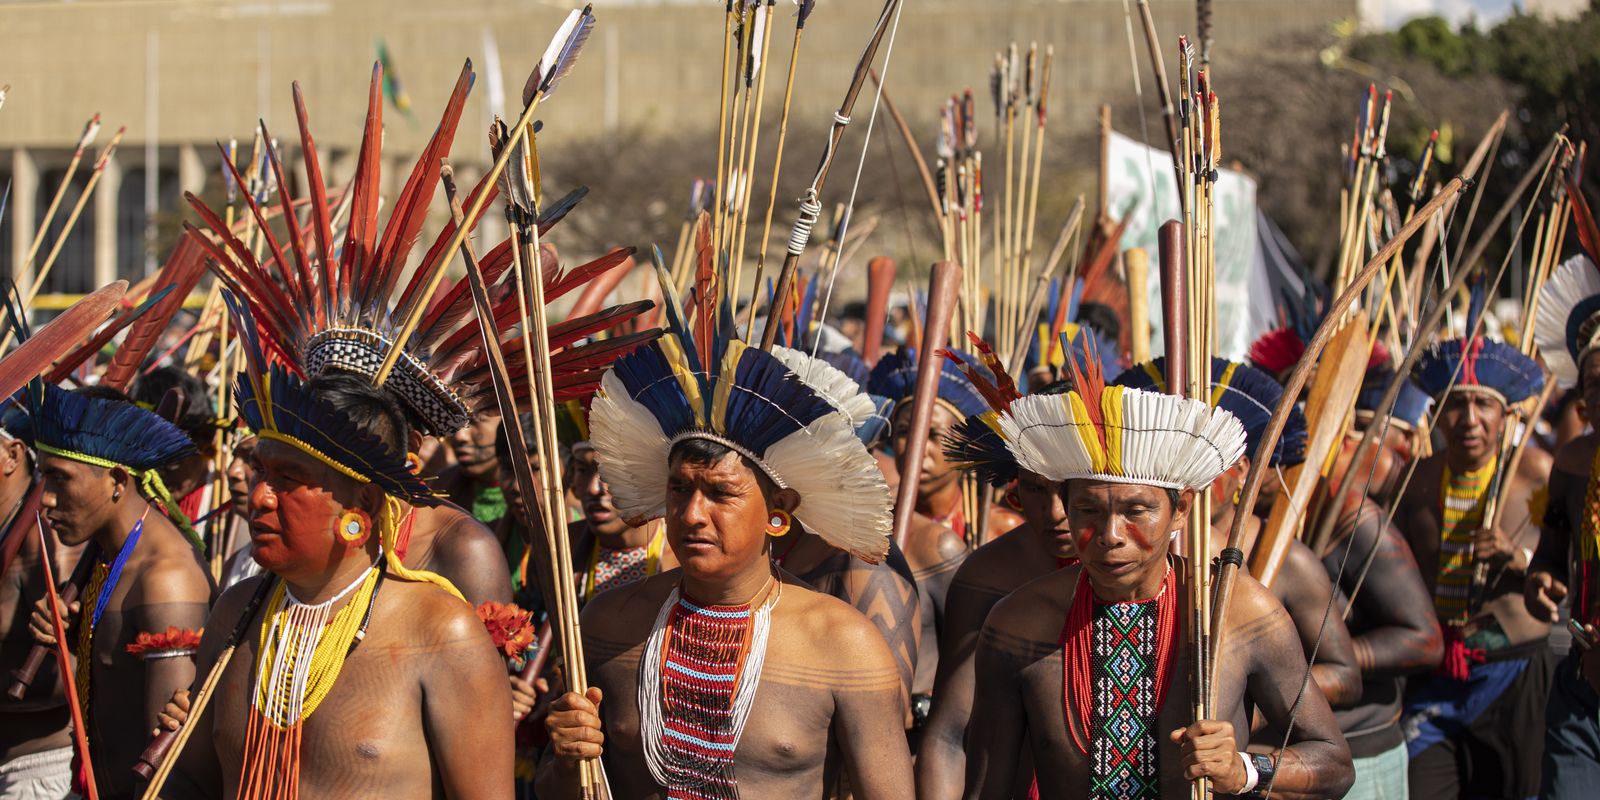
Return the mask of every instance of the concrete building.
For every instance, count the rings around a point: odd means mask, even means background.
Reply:
[[[305,91],[318,146],[335,182],[348,177],[376,41],[385,41],[414,107],[412,120],[387,109],[386,180],[405,173],[466,57],[480,72],[452,157],[466,178],[489,159],[482,132],[493,107],[519,106],[520,86],[573,0],[129,0],[82,2],[6,3],[0,34],[0,80],[13,87],[0,116],[0,180],[11,180],[10,210],[0,232],[0,252],[21,281],[26,252],[89,114],[103,114],[102,144],[119,125],[128,128],[44,291],[78,293],[120,276],[139,277],[157,261],[152,231],[171,231],[183,210],[182,192],[216,191],[220,160],[214,143],[235,136],[246,149],[255,119],[265,120],[291,160],[297,147],[289,85],[297,79]],[[1014,39],[1054,43],[1057,52],[1053,105],[1076,124],[1089,125],[1094,105],[1132,94],[1126,22],[1122,0],[906,0],[889,79],[900,105],[912,116],[928,116],[953,86],[983,84],[996,47]],[[594,135],[624,127],[659,131],[708,129],[715,124],[724,8],[718,0],[595,0],[598,27],[576,71],[542,114],[557,136]],[[838,101],[882,4],[871,0],[820,0],[804,35],[793,125],[824,127]],[[1357,0],[1216,0],[1217,58],[1269,45],[1287,35],[1355,17]],[[1194,29],[1192,1],[1152,0],[1164,37]],[[793,27],[783,2],[771,57],[780,70],[787,62]],[[91,152],[66,193],[58,226],[90,175]],[[781,98],[781,71],[768,97]],[[47,235],[37,262],[53,244]],[[810,164],[814,153],[794,155]],[[498,75],[485,74],[498,59]]]

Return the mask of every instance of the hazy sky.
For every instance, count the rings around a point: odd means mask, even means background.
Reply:
[[[1386,27],[1394,27],[1415,16],[1432,15],[1441,15],[1455,23],[1460,23],[1475,14],[1480,22],[1489,23],[1495,21],[1509,13],[1513,5],[1513,0],[1362,0],[1364,9],[1379,12],[1375,15],[1369,13],[1368,18],[1375,16],[1382,20]]]

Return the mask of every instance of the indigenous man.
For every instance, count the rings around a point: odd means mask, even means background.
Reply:
[[[938,665],[939,635],[944,619],[945,600],[951,580],[967,553],[968,521],[963,510],[962,472],[946,458],[939,444],[958,423],[989,408],[968,379],[953,363],[942,360],[935,403],[922,465],[905,464],[905,452],[912,430],[912,401],[916,383],[917,353],[905,346],[894,353],[884,355],[874,367],[868,382],[868,393],[894,401],[891,432],[896,471],[900,480],[917,480],[916,507],[905,551],[920,593],[921,625],[912,700],[914,720],[918,728],[927,716]],[[991,512],[991,524],[1005,531],[1015,526],[1015,514]]]
[[[1593,429],[1563,445],[1557,452],[1549,483],[1549,505],[1543,520],[1542,537],[1530,567],[1526,588],[1526,608],[1537,620],[1556,621],[1563,600],[1570,601],[1570,619],[1583,631],[1554,672],[1547,708],[1540,796],[1559,800],[1593,796],[1600,778],[1600,647],[1600,548],[1600,471],[1594,467],[1600,452],[1600,436]],[[1559,266],[1542,292],[1536,329],[1540,349],[1553,376],[1564,384],[1576,383],[1578,414],[1591,421],[1600,416],[1600,338],[1595,335],[1600,318],[1600,271],[1588,257],[1580,255]]]
[[[592,409],[593,441],[604,477],[623,516],[637,523],[660,515],[681,568],[594,597],[583,614],[584,646],[592,688],[558,698],[548,721],[552,742],[538,786],[541,798],[576,797],[579,760],[604,756],[616,797],[820,797],[844,771],[856,798],[911,798],[913,777],[903,727],[903,692],[893,656],[876,628],[858,611],[776,572],[770,561],[769,537],[786,534],[796,519],[839,549],[872,561],[884,557],[892,523],[888,485],[842,410],[772,354],[741,345],[727,324],[699,347],[680,329],[620,360],[604,379]]]
[[[407,569],[395,555],[405,496],[413,505],[434,502],[429,488],[406,467],[407,422],[389,396],[357,376],[327,375],[305,385],[281,367],[265,368],[254,342],[249,343],[250,370],[237,387],[240,414],[260,439],[252,455],[255,472],[250,499],[253,556],[270,574],[249,579],[224,593],[212,613],[201,647],[200,668],[211,669],[234,628],[244,631],[205,711],[185,724],[197,726],[165,788],[164,797],[295,798],[301,790],[312,796],[511,798],[512,727],[483,722],[503,718],[510,701],[503,662],[472,607],[439,575]],[[254,330],[247,317],[240,330]]]
[[[1403,464],[1412,460],[1424,434],[1431,398],[1407,379],[1388,417],[1376,417],[1379,402],[1394,377],[1392,370],[1371,370],[1356,403],[1356,440],[1366,425],[1386,426],[1374,455],[1356,467],[1350,466],[1349,449],[1336,463],[1328,482],[1347,481],[1343,500],[1327,512],[1340,515],[1322,563],[1349,600],[1348,621],[1355,657],[1363,678],[1359,701],[1334,711],[1354,757],[1355,783],[1345,800],[1380,800],[1407,796],[1407,750],[1399,723],[1404,676],[1433,670],[1444,655],[1442,632],[1411,550],[1378,501],[1391,495],[1400,481]]]
[[[475,412],[468,423],[450,434],[447,439],[456,462],[441,474],[436,484],[437,490],[447,494],[452,503],[467,511],[477,521],[492,531],[507,512],[506,502],[498,476],[499,470],[494,440],[502,422],[498,408],[486,407]]]
[[[1292,540],[1277,578],[1269,589],[1289,613],[1308,659],[1315,655],[1310,676],[1332,706],[1348,705],[1359,697],[1360,679],[1348,629],[1340,617],[1331,613],[1334,588],[1316,554],[1299,540]],[[1252,462],[1263,455],[1257,450],[1284,388],[1266,373],[1244,364],[1213,357],[1211,379],[1216,405],[1236,417],[1248,435],[1245,456],[1211,483],[1212,558],[1219,557],[1238,514],[1244,513],[1237,505]],[[1306,418],[1296,409],[1292,410],[1274,451],[1268,454],[1270,468],[1283,469],[1303,463],[1307,428]],[[1164,357],[1133,367],[1115,380],[1116,384],[1143,390],[1166,391]],[[1250,552],[1258,538],[1264,521],[1250,513],[1245,520],[1240,549]],[[1258,732],[1258,738],[1281,740],[1281,731]]]
[[[974,660],[979,634],[989,611],[1005,596],[1038,577],[1051,573],[1076,559],[1057,484],[1033,472],[1020,469],[995,427],[1004,404],[978,416],[969,417],[944,440],[946,457],[966,469],[974,470],[986,485],[1013,492],[1025,522],[976,549],[957,570],[947,596],[945,626],[941,636],[938,674],[934,689],[935,700],[923,733],[917,764],[919,798],[960,798],[967,769],[965,743],[975,690]],[[1070,384],[1058,381],[1036,390],[1038,395],[1060,395],[1070,390]],[[1018,795],[1026,793],[1031,782],[1031,760],[1023,759],[1030,767],[1019,771]],[[1001,372],[996,373],[997,384],[1004,385],[1011,380]]]
[[[1001,600],[986,619],[978,648],[974,709],[969,734],[967,798],[1010,798],[1017,783],[1017,752],[1030,750],[1040,797],[1172,798],[1188,792],[1188,781],[1207,777],[1217,794],[1290,797],[1339,797],[1351,782],[1350,756],[1321,692],[1301,692],[1306,666],[1291,619],[1267,590],[1241,574],[1226,615],[1227,644],[1214,673],[1217,719],[1190,721],[1190,690],[1178,613],[1181,565],[1169,554],[1171,534],[1183,528],[1194,498],[1246,451],[1246,433],[1235,418],[1200,401],[1107,386],[1092,361],[1069,395],[1020,397],[998,423],[1019,466],[1063,484],[1062,494],[1080,562],[1035,580]],[[1243,754],[1251,706],[1271,726],[1293,729],[1287,748],[1255,756]]]
[[[66,696],[55,669],[38,676],[20,702],[0,695],[0,800],[24,800],[28,798],[64,798],[71,793],[73,753]],[[23,502],[34,486],[33,460],[25,442],[0,428],[0,513],[7,515],[0,530],[6,531],[0,547],[0,652],[0,676],[9,677],[14,669],[20,667],[36,643],[25,622],[35,603],[46,591],[42,558],[46,557],[36,531],[34,514],[23,515]],[[60,574],[78,560],[78,548],[63,549],[51,531],[45,531],[55,572]]]
[[[1445,449],[1421,461],[1396,513],[1395,524],[1405,536],[1433,598],[1432,605],[1444,630],[1446,649],[1437,673],[1408,680],[1403,723],[1408,744],[1410,794],[1414,797],[1495,796],[1528,798],[1538,791],[1543,710],[1553,662],[1547,642],[1548,624],[1530,616],[1523,603],[1523,577],[1537,541],[1537,530],[1509,531],[1485,514],[1500,481],[1496,480],[1510,407],[1538,394],[1544,380],[1541,366],[1510,345],[1477,337],[1436,344],[1419,364],[1418,383],[1442,405],[1436,421]],[[1466,330],[1474,330],[1476,313],[1471,313]]]
[[[125,797],[136,793],[132,769],[162,706],[175,690],[188,687],[194,678],[193,652],[214,590],[208,568],[191,537],[192,531],[161,480],[158,468],[194,454],[190,439],[172,424],[107,388],[80,394],[45,385],[29,391],[28,412],[18,431],[38,452],[44,489],[41,504],[55,534],[64,546],[88,545],[83,557],[92,560],[87,584],[68,611],[73,615],[67,632],[76,660],[75,681],[93,757],[96,784],[103,797]],[[56,642],[46,598],[36,604],[32,625],[36,640],[51,644]]]

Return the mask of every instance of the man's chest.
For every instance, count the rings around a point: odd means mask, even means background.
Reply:
[[[314,707],[300,717],[298,768],[304,782],[371,787],[403,775],[413,779],[429,775],[431,770],[421,717],[423,698],[413,673],[398,656],[379,647],[360,647],[339,666],[337,677]],[[236,773],[248,752],[259,749],[262,726],[272,719],[279,723],[294,722],[283,712],[263,713],[259,686],[270,676],[271,666],[258,664],[255,640],[241,644],[220,682],[213,733],[224,773]]]

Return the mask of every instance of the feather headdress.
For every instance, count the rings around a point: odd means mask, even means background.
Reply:
[[[1389,415],[1391,423],[1405,430],[1424,430],[1434,399],[1409,379],[1405,379]],[[1368,371],[1356,402],[1356,417],[1370,419],[1374,416],[1383,397],[1396,377],[1393,369],[1385,367]]]
[[[27,413],[8,412],[4,427],[42,455],[61,457],[107,469],[122,468],[137,480],[143,493],[202,551],[203,544],[165,485],[158,468],[195,454],[196,449],[190,437],[163,417],[122,400],[89,396],[38,383],[27,390]]]
[[[676,443],[696,437],[720,443],[750,460],[778,486],[795,489],[802,499],[793,516],[831,545],[874,563],[886,555],[892,523],[892,497],[874,458],[857,438],[855,417],[869,411],[849,377],[798,352],[770,353],[743,344],[736,335],[726,297],[711,326],[699,327],[710,339],[700,342],[687,326],[669,277],[657,263],[669,331],[659,339],[619,359],[604,376],[589,415],[591,442],[598,454],[601,472],[623,517],[638,521],[665,515],[669,452]]]
[[[1507,343],[1473,335],[1483,314],[1487,294],[1482,279],[1472,282],[1465,330],[1470,338],[1460,338],[1437,343],[1421,358],[1416,373],[1418,384],[1433,397],[1440,398],[1448,391],[1488,393],[1506,404],[1519,403],[1539,393],[1544,386],[1544,373],[1538,362]]]
[[[1002,435],[999,419],[1020,396],[1016,383],[999,362],[989,344],[970,332],[967,337],[984,357],[984,366],[974,365],[947,351],[947,358],[961,369],[986,400],[987,408],[983,412],[967,416],[947,433],[943,445],[945,456],[959,468],[975,472],[980,480],[998,488],[1006,486],[1018,477],[1018,466]]]
[[[1283,394],[1283,387],[1267,373],[1247,365],[1213,356],[1212,363],[1212,404],[1232,414],[1245,429],[1247,440],[1246,454],[1253,460],[1257,458],[1259,443]],[[1286,424],[1271,457],[1269,467],[1288,467],[1303,463],[1305,446],[1308,432],[1306,419],[1298,408],[1291,408]],[[1114,380],[1115,384],[1141,390],[1166,392],[1166,360],[1163,356],[1128,369]]]
[[[310,232],[303,231],[291,212],[283,164],[270,146],[267,153],[283,207],[288,242],[280,242],[266,223],[264,209],[244,196],[264,235],[268,257],[260,262],[213,211],[192,195],[188,198],[216,238],[198,236],[225,286],[248,305],[263,337],[262,346],[301,368],[308,377],[335,368],[374,379],[407,317],[425,297],[429,276],[421,269],[402,287],[399,279],[418,241],[438,182],[438,164],[449,152],[474,77],[469,61],[461,73],[438,125],[396,198],[380,239],[378,224],[383,102],[381,65],[374,66],[365,129],[351,186],[350,221],[342,242],[335,247],[322,174],[298,84],[294,95],[311,201]],[[432,298],[387,382],[428,434],[447,435],[463,427],[477,409],[494,404],[493,385],[468,287],[462,282]],[[652,307],[640,301],[549,326],[556,400],[570,399],[592,392],[609,361],[655,335],[643,332],[580,345],[585,338],[623,324]],[[508,239],[482,255],[482,269],[495,305],[496,335],[505,336],[518,317],[517,299],[508,285],[513,249]],[[546,257],[543,292],[547,304],[629,259],[633,250],[623,248],[565,273]],[[542,234],[561,220],[587,193],[581,189],[544,207],[537,223]],[[525,388],[525,360],[519,357],[522,336],[502,345],[514,385]],[[447,223],[421,260],[433,265],[456,231]],[[497,194],[499,188],[480,182],[465,201],[468,206],[482,193]],[[475,227],[482,213],[467,222]]]
[[[1600,344],[1600,270],[1587,255],[1579,254],[1564,262],[1552,273],[1541,290],[1535,326],[1535,337],[1539,350],[1552,374],[1562,385],[1571,385],[1577,382],[1583,359]]]
[[[882,356],[869,375],[868,390],[871,394],[887,398],[898,405],[910,399],[915,391],[918,357],[916,350],[908,346],[902,346],[894,352]],[[989,410],[989,404],[970,379],[954,361],[945,359],[941,365],[936,402],[945,407],[959,420]],[[958,359],[965,363],[973,360],[971,356],[957,354]]]
[[[1063,395],[1034,395],[1016,399],[999,421],[1002,435],[1019,465],[1052,481],[1087,479],[1179,489],[1202,489],[1237,462],[1246,450],[1247,436],[1242,424],[1231,414],[1203,401],[1115,386],[1106,386],[1097,362],[1091,359],[1081,370],[1076,362],[1071,364],[1075,389]]]

